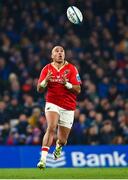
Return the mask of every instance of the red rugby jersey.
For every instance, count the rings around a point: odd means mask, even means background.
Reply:
[[[75,66],[69,63],[66,63],[61,69],[57,70],[57,68],[51,63],[47,65],[42,69],[38,82],[38,83],[42,82],[45,78],[48,72],[48,70],[52,71],[52,75],[54,76],[48,83],[47,87],[46,102],[49,102],[57,105],[67,110],[75,110],[76,106],[76,94],[68,90],[64,85],[62,81],[62,76],[65,74],[68,81],[74,85],[80,85],[81,83],[80,77],[78,72]]]

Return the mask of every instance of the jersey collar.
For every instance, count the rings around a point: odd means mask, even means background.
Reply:
[[[59,72],[66,64],[67,66],[68,62],[66,60],[64,64],[60,69],[57,69],[57,68],[52,61],[51,65]]]

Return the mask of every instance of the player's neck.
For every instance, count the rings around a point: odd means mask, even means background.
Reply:
[[[65,65],[65,61],[61,63],[53,62],[53,64],[58,70],[64,66]]]

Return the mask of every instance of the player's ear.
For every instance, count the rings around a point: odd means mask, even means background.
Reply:
[[[53,60],[53,52],[51,55],[51,59]]]

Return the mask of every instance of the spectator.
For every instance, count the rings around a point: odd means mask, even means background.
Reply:
[[[38,108],[33,108],[32,114],[29,119],[28,121],[31,126],[34,127],[38,127],[39,125],[39,119],[41,115],[41,110]]]
[[[103,124],[103,127],[101,128],[100,135],[100,143],[103,144],[112,144],[113,139],[115,135],[115,130],[110,120],[105,120]]]

